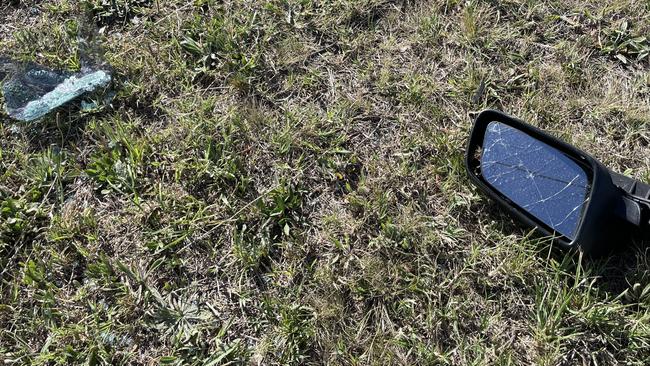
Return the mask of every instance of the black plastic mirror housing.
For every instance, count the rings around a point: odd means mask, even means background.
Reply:
[[[469,139],[465,161],[468,175],[472,182],[513,216],[529,226],[534,227],[543,235],[553,237],[557,244],[565,249],[579,249],[588,254],[597,255],[622,248],[630,240],[633,233],[647,224],[647,208],[642,197],[635,196],[635,192],[646,192],[650,197],[650,186],[610,171],[598,161],[586,153],[532,126],[498,111],[486,110],[477,116]],[[559,233],[510,199],[488,182],[482,175],[481,168],[482,146],[488,125],[492,122],[499,122],[524,133],[530,137],[547,145],[565,155],[584,168],[589,178],[590,186],[575,234],[572,239]],[[614,183],[627,186],[627,190]]]

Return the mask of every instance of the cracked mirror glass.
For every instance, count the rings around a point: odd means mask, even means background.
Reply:
[[[483,178],[493,187],[520,207],[557,232],[572,240],[575,239],[576,232],[580,223],[590,188],[590,180],[584,168],[565,154],[517,129],[499,122],[493,121],[488,126],[484,137],[480,165]]]

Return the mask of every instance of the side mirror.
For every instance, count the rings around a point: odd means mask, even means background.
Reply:
[[[625,176],[611,172],[594,158],[570,145],[553,137],[534,127],[497,111],[485,110],[476,117],[467,148],[466,165],[469,176],[473,183],[518,219],[547,236],[552,236],[560,246],[567,249],[576,248],[590,254],[600,254],[620,248],[636,233],[648,232],[650,225],[650,186]]]

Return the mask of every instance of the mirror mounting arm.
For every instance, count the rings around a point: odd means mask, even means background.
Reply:
[[[650,229],[650,185],[644,183],[634,179],[614,172],[610,172],[614,184],[623,191],[622,199],[619,202],[616,209],[616,215],[637,227],[646,229]]]

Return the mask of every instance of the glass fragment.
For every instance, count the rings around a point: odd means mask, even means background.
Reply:
[[[481,170],[483,178],[496,189],[520,207],[559,233],[570,239],[574,239],[582,217],[583,209],[586,205],[590,188],[588,175],[584,168],[562,152],[508,125],[498,122],[491,122],[488,126],[484,137],[481,160]]]

